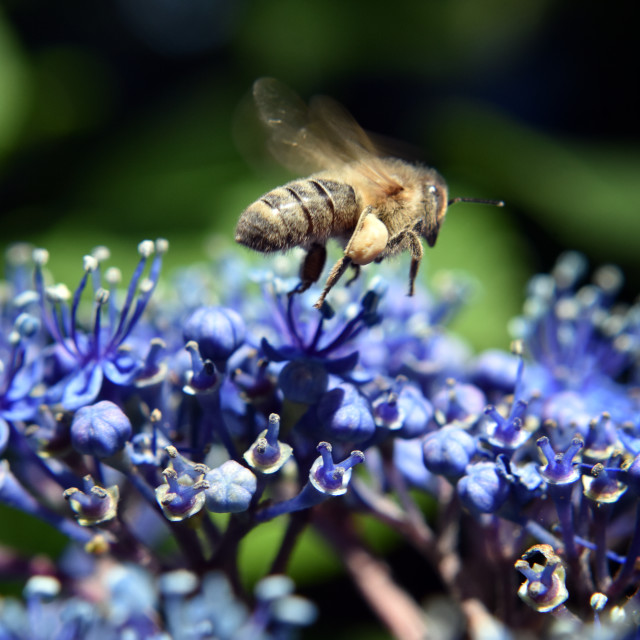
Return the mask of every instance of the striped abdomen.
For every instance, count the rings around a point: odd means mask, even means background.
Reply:
[[[357,221],[359,212],[354,191],[348,184],[318,177],[312,177],[307,179],[293,181],[266,194],[247,208],[240,217],[236,230],[235,241],[260,252],[278,251],[300,246],[306,248],[315,243],[323,243],[330,237],[349,235]]]

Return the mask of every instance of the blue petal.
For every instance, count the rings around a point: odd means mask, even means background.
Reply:
[[[262,338],[261,347],[264,354],[269,361],[276,362],[281,362],[291,360],[301,355],[299,351],[290,346],[285,346],[278,348],[273,347],[267,340],[266,338]]]
[[[38,398],[24,398],[10,403],[4,402],[10,405],[1,411],[4,419],[13,421],[18,420],[30,420],[34,418],[37,413],[38,407],[42,402],[42,400]]]
[[[336,374],[346,373],[346,372],[351,370],[358,364],[359,358],[359,352],[356,351],[348,355],[340,358],[324,361],[324,367],[329,373]]]
[[[64,390],[62,397],[62,404],[65,409],[74,410],[92,403],[98,395],[102,386],[103,378],[104,378],[102,368],[92,361],[85,367],[69,378]]]
[[[142,364],[138,358],[133,356],[129,351],[120,351],[112,359],[103,361],[102,366],[105,376],[113,383],[120,386],[131,384],[134,379],[142,368]]]
[[[20,369],[12,381],[11,386],[5,397],[11,400],[21,399],[29,394],[42,378],[43,374],[43,366],[42,359],[39,358]]]

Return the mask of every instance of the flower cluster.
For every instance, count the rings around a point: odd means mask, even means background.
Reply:
[[[269,576],[258,583],[254,591],[255,604],[252,611],[235,596],[226,578],[219,572],[212,571],[201,577],[185,569],[178,569],[165,573],[155,581],[147,572],[135,565],[123,564],[108,569],[104,578],[105,598],[100,607],[92,606],[86,594],[78,593],[74,597],[60,598],[61,582],[53,576],[33,576],[27,582],[23,592],[24,600],[6,599],[3,604],[2,637],[18,640],[31,640],[35,638],[64,638],[68,640],[95,640],[125,638],[147,638],[155,640],[187,640],[193,638],[215,638],[221,640],[267,640],[290,637],[291,629],[311,623],[315,617],[315,609],[310,603],[292,594],[293,584],[286,576]],[[164,618],[161,622],[158,613],[160,607]]]
[[[466,286],[452,280],[435,295],[419,290],[409,299],[388,268],[385,280],[359,281],[332,293],[332,304],[313,309],[314,292],[290,295],[296,283],[273,273],[253,271],[233,254],[211,267],[191,268],[177,274],[171,287],[158,286],[166,240],[139,244],[139,263],[125,288],[119,270],[104,267],[109,255],[103,246],[84,258],[81,280],[74,290],[51,281],[45,249],[10,248],[0,304],[0,502],[48,522],[68,536],[74,560],[43,567],[3,552],[0,570],[27,578],[23,603],[7,599],[0,605],[0,638],[290,638],[316,617],[312,604],[292,594],[292,584],[283,576],[297,538],[308,523],[328,540],[375,611],[398,638],[428,637],[433,620],[412,601],[372,554],[354,523],[362,513],[389,525],[412,545],[436,574],[457,612],[444,632],[453,638],[462,618],[472,636],[494,630],[506,639],[522,628],[543,634],[593,632],[609,638],[636,628],[640,607],[635,591],[640,573],[640,307],[615,303],[622,279],[615,267],[602,268],[584,285],[586,262],[575,253],[562,256],[551,275],[533,278],[521,317],[513,321],[514,342],[509,352],[493,350],[476,355],[444,325],[465,300]],[[284,517],[289,522],[268,576],[248,591],[238,570],[239,547],[247,534],[267,521]]]

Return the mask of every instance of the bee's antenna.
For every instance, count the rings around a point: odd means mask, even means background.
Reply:
[[[448,201],[448,206],[459,202],[476,203],[490,205],[499,207],[503,207],[505,203],[500,200],[495,200],[474,198],[466,197],[456,197]]]

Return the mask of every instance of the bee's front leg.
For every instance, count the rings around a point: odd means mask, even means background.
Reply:
[[[411,254],[411,262],[409,276],[409,290],[408,295],[413,297],[415,280],[423,255],[423,247],[420,238],[414,230],[410,228],[406,228],[390,238],[385,253],[390,255],[401,248],[405,248],[409,250]]]

